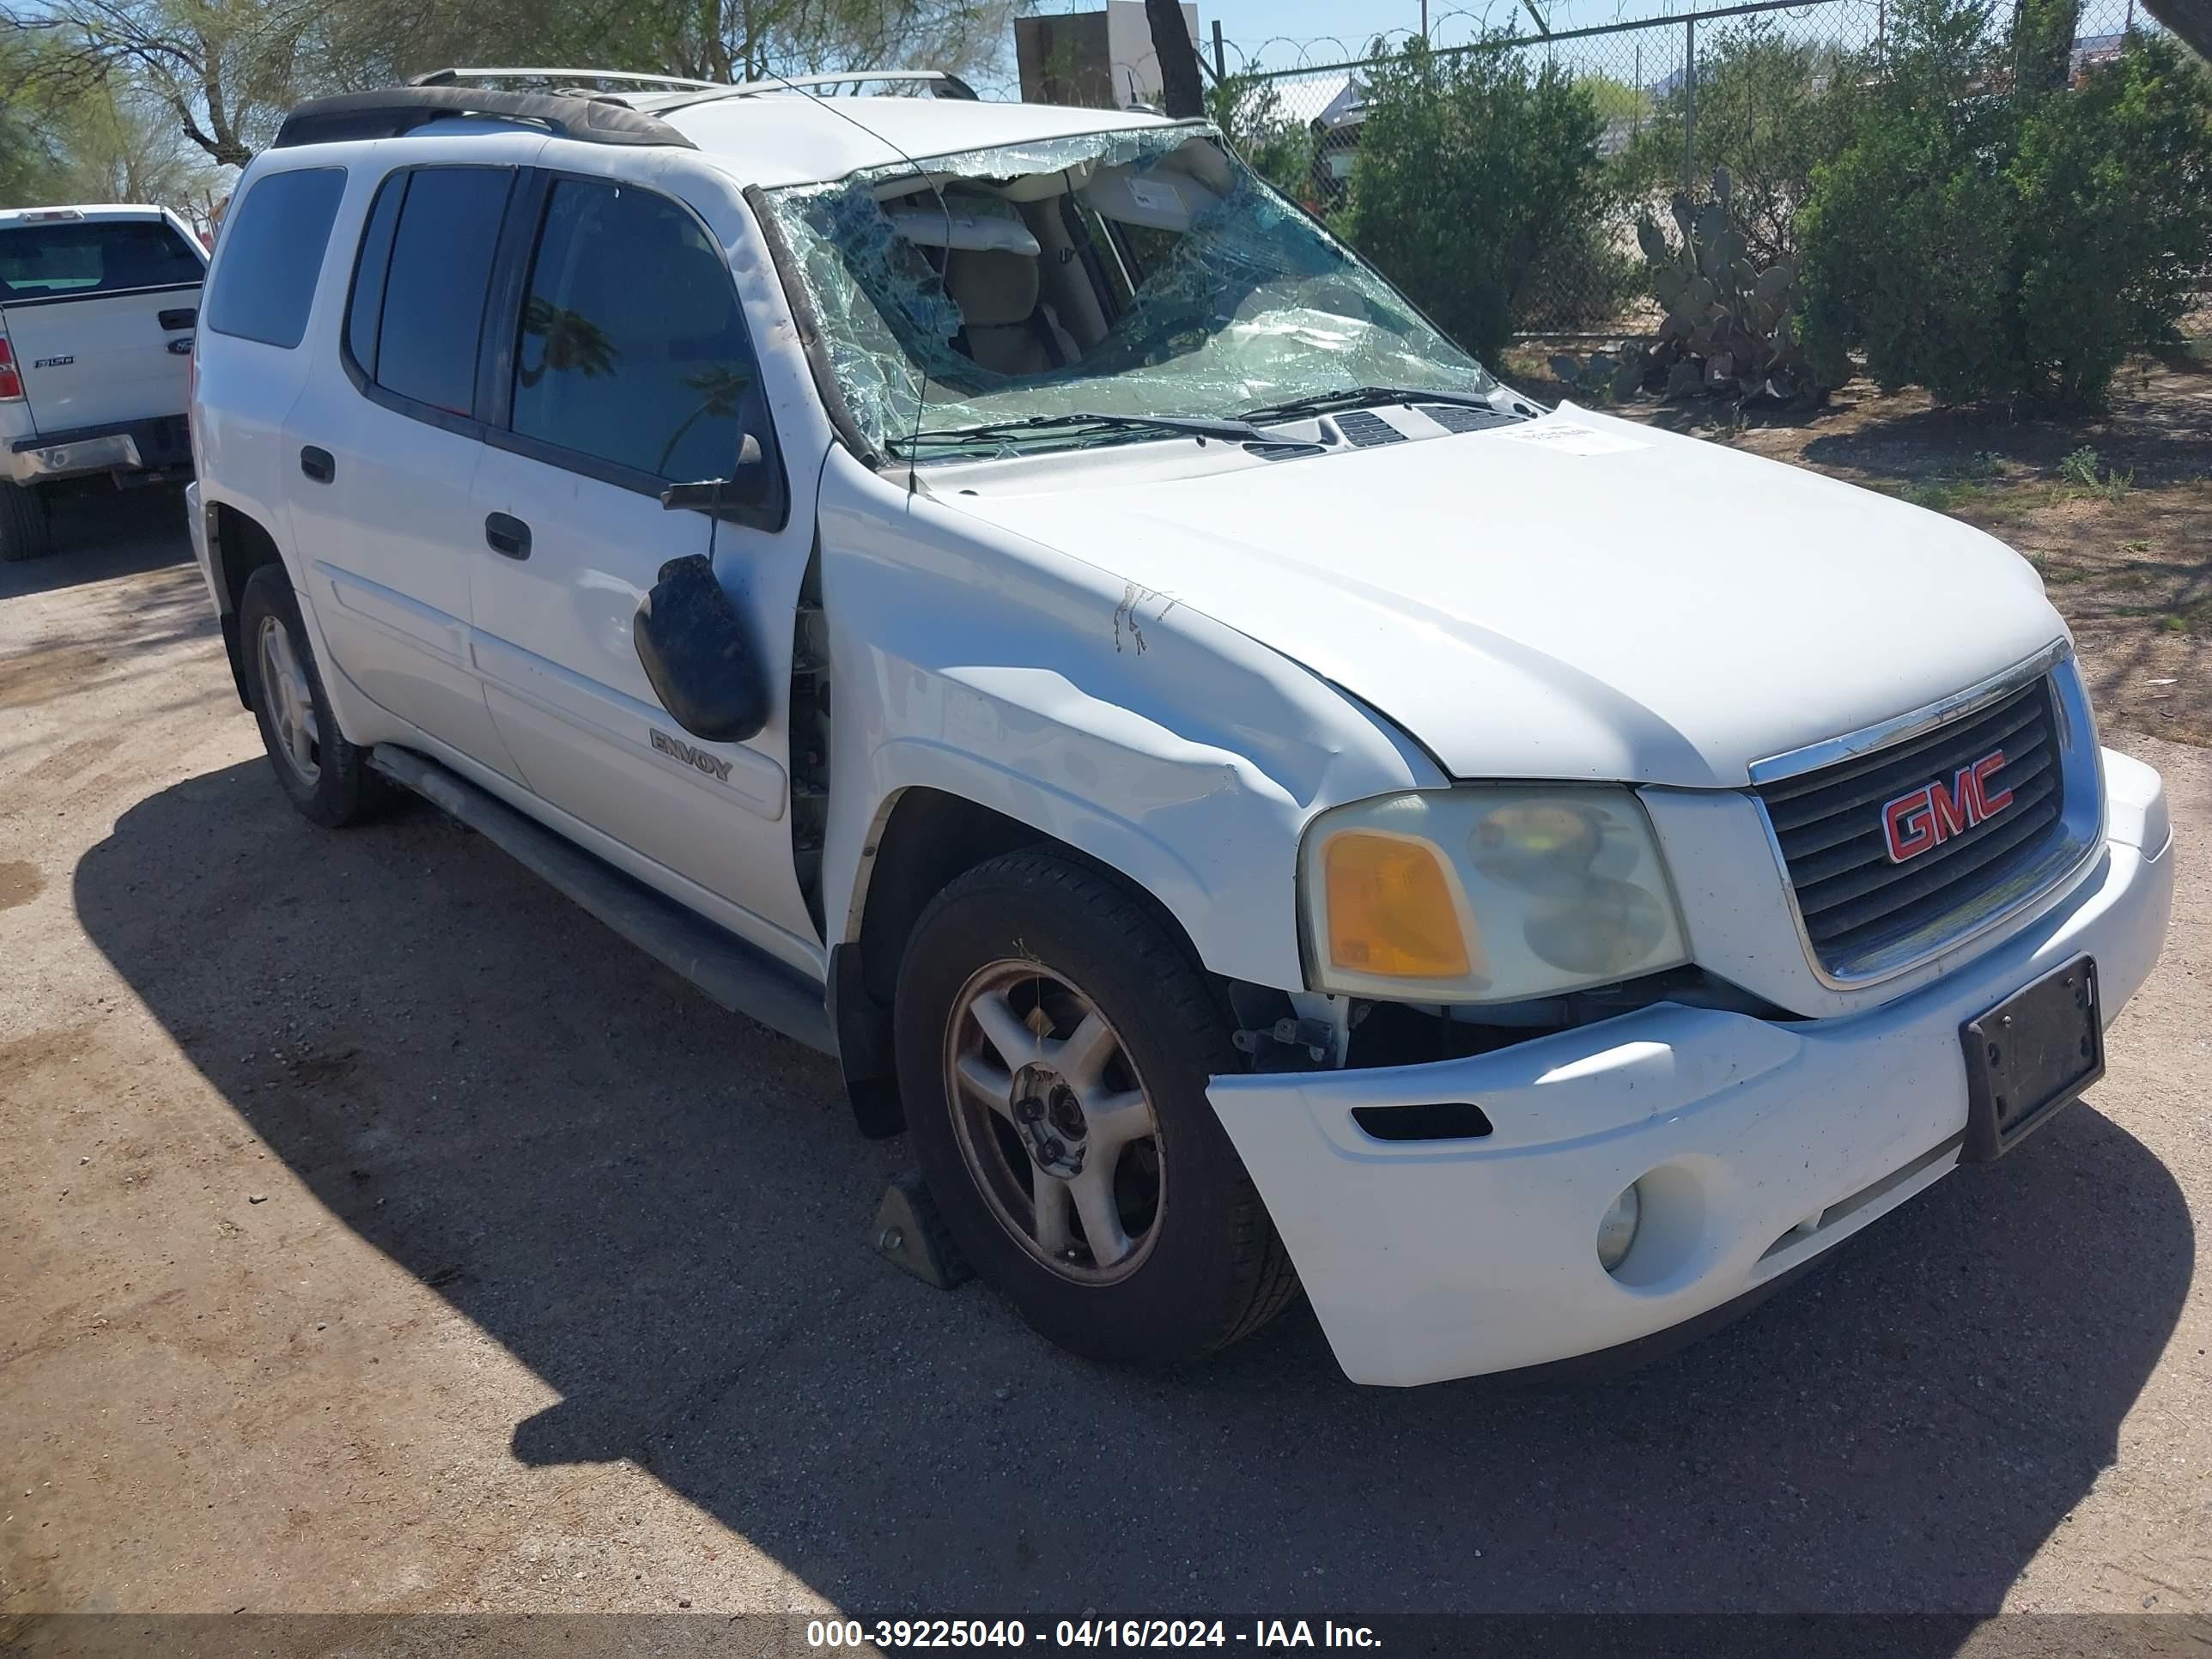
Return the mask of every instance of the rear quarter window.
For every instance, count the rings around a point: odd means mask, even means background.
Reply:
[[[268,174],[256,181],[227,217],[219,244],[220,257],[203,313],[203,323],[209,331],[287,349],[296,349],[303,337],[322,261],[346,179],[343,168],[316,168]]]
[[[18,301],[44,298],[69,298],[200,283],[204,269],[197,251],[165,220],[56,221],[0,228],[0,301]]]

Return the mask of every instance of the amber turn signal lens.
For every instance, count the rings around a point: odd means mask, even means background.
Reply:
[[[1448,878],[1436,850],[1421,842],[1349,830],[1328,840],[1324,854],[1329,957],[1335,967],[1369,975],[1411,979],[1458,979],[1471,972],[1468,951],[1455,910]]]

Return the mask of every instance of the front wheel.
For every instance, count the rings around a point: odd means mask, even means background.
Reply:
[[[924,912],[907,947],[896,1000],[899,1076],[917,1158],[950,1231],[975,1268],[1041,1333],[1073,1352],[1109,1361],[1161,1364],[1218,1348],[1258,1328],[1296,1296],[1297,1281],[1259,1196],[1205,1095],[1207,1077],[1238,1065],[1220,998],[1202,972],[1154,917],[1107,876],[1054,853],[1024,849],[994,859],[957,878]]]

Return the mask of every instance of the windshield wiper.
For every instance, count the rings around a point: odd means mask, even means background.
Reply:
[[[1367,386],[1323,392],[1264,404],[1242,411],[1240,418],[1250,422],[1374,404],[1437,403],[1497,411],[1497,406],[1486,395],[1374,386]]]
[[[1272,436],[1244,420],[1165,416],[1139,416],[1078,411],[1057,415],[1044,415],[955,428],[925,429],[909,438],[890,438],[886,446],[895,451],[915,443],[955,445],[1059,430],[1101,429],[1153,429],[1194,436],[1273,447],[1309,447],[1299,442]]]

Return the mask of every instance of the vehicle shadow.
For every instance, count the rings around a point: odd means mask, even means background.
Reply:
[[[193,556],[185,530],[183,495],[180,489],[155,485],[117,491],[89,490],[58,496],[50,508],[54,550],[43,558],[0,563],[0,600],[27,594],[54,592],[181,562],[189,563]]]
[[[2146,1147],[2090,1106],[2072,1109],[2014,1157],[1945,1182],[1741,1323],[1640,1373],[1567,1384],[1364,1391],[1346,1382],[1304,1309],[1216,1361],[1164,1377],[1106,1371],[1045,1347],[980,1285],[938,1293],[875,1260],[866,1227],[902,1149],[855,1136],[829,1062],[714,1008],[481,842],[420,806],[354,833],[324,834],[295,820],[258,761],[186,780],[130,809],[75,872],[76,907],[88,933],[233,1109],[335,1215],[501,1344],[561,1397],[512,1428],[512,1455],[532,1466],[631,1460],[848,1610],[876,1615],[981,1613],[1775,1610],[1989,1613],[2116,1454],[2118,1431],[2180,1315],[2195,1249],[2183,1194]],[[1927,1620],[1921,1650],[1951,1652],[1966,1626]]]

